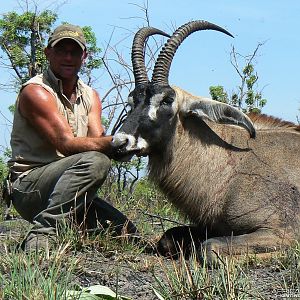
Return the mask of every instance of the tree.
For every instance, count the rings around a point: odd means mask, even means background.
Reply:
[[[57,18],[57,15],[47,10],[40,13],[28,11],[20,15],[14,11],[3,15],[3,19],[0,20],[0,46],[4,53],[5,54],[0,56],[1,60],[1,67],[4,68],[12,69],[14,78],[13,82],[9,88],[19,89],[20,85],[30,78],[43,71],[46,65],[46,59],[43,52],[47,38],[51,32],[51,27]]]
[[[86,80],[85,80],[88,85],[92,86],[94,82],[93,73],[94,70],[101,68],[102,64],[102,60],[100,56],[101,51],[103,50],[101,48],[97,47],[97,40],[95,34],[90,26],[85,26],[83,27],[82,28],[87,42],[87,46],[88,54],[85,63],[82,67],[80,72],[81,74],[82,75],[86,77]]]
[[[251,55],[244,56],[236,52],[233,45],[232,50],[230,56],[230,61],[240,78],[240,83],[236,91],[229,97],[223,86],[220,85],[216,86],[212,86],[209,88],[212,99],[235,106],[247,112],[261,112],[262,108],[266,105],[267,100],[262,96],[262,91],[257,91],[257,83],[259,78],[257,73],[255,70],[255,59],[257,55],[259,48],[265,43],[259,43]],[[239,60],[242,59],[245,64],[241,69],[239,66]]]

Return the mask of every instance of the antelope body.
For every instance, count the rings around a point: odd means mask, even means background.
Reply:
[[[130,159],[133,154],[149,156],[149,177],[158,185],[168,198],[194,225],[190,227],[173,229],[165,234],[158,243],[159,251],[163,254],[176,254],[176,242],[181,242],[183,236],[191,234],[209,253],[217,252],[223,254],[257,253],[274,251],[299,239],[300,211],[300,151],[299,147],[300,137],[299,127],[294,124],[263,115],[252,114],[248,116],[228,105],[205,98],[194,96],[177,87],[171,87],[168,82],[168,75],[172,59],[178,47],[185,38],[194,31],[208,29],[229,33],[220,27],[204,21],[192,21],[178,28],[167,42],[159,55],[155,65],[151,81],[149,81],[145,70],[143,56],[143,47],[145,40],[149,35],[162,32],[152,28],[145,28],[136,33],[132,55],[135,78],[135,88],[130,94],[128,100],[132,108],[119,132],[114,137],[113,143],[119,150],[119,158]]]

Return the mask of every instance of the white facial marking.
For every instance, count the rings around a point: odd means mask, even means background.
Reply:
[[[138,137],[137,141],[136,138],[134,136],[120,132],[115,134],[112,142],[116,148],[117,147],[120,146],[126,143],[126,151],[129,151],[144,150],[149,148],[148,142],[144,139],[142,137]]]
[[[114,135],[112,143],[117,146],[125,144],[125,142],[127,143],[126,148],[127,151],[129,151],[133,149],[135,149],[136,140],[134,136],[120,132],[121,133],[117,133]]]
[[[141,137],[138,137],[137,146],[138,149],[147,149],[149,146],[147,141]]]
[[[164,95],[164,93],[160,93],[153,96],[150,101],[150,106],[149,110],[148,115],[151,120],[155,121],[157,117],[157,111],[159,107],[161,99],[163,99]]]

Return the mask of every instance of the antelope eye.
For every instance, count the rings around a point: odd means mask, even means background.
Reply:
[[[166,97],[161,101],[161,105],[171,105],[173,102],[175,100],[171,97]]]

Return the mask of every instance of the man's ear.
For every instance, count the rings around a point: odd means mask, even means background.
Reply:
[[[83,60],[85,60],[87,58],[87,54],[88,54],[86,50],[84,50],[83,56]]]
[[[44,53],[47,59],[48,59],[50,53],[50,49],[51,48],[47,47],[44,49]]]

